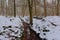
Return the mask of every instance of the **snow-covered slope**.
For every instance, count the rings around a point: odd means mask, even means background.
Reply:
[[[15,17],[10,17],[0,16],[0,40],[16,40],[16,38],[19,38],[20,40],[20,38],[22,34],[21,35],[22,31],[22,23],[20,19],[18,18],[20,17],[17,17],[13,18]]]
[[[47,16],[47,17],[39,19],[33,18],[33,25],[32,29],[35,31],[37,32],[35,33],[40,33],[39,37],[40,36],[42,38],[46,38],[48,40],[60,40],[60,16]],[[16,37],[20,38],[22,34],[21,35],[22,32],[22,28],[23,30],[22,26],[23,26],[21,21],[19,17],[10,17],[0,16],[0,39],[3,40],[13,40],[14,39],[15,40]],[[22,18],[24,21],[29,23],[29,17],[26,16]],[[21,28],[21,29],[20,30],[20,28]]]
[[[33,19],[33,25],[32,29],[36,31],[38,33],[40,33],[40,37],[44,38],[48,40],[60,40],[60,16],[48,16],[42,19]]]

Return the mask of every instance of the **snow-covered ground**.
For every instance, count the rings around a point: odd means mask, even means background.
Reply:
[[[22,34],[21,35],[22,31],[22,24],[21,20],[17,17],[13,18],[15,17],[10,17],[0,16],[0,40],[15,40],[19,38],[20,40],[20,38]]]
[[[35,33],[40,33],[39,37],[40,36],[42,38],[46,38],[48,40],[60,40],[60,16],[47,16],[47,17],[39,19],[33,18],[33,27],[31,28],[35,31],[37,32]],[[10,17],[0,16],[0,40],[14,40],[12,39],[16,40],[14,39],[18,37],[19,38],[20,38],[22,34],[20,33],[24,32],[21,30],[23,29],[22,26],[23,26],[21,21],[19,17]],[[29,23],[29,17],[25,16],[26,17],[21,17],[24,21]]]
[[[40,34],[39,36],[48,40],[60,40],[60,16],[48,16],[42,19],[33,19],[33,25],[32,29],[36,31],[37,33],[41,33]]]

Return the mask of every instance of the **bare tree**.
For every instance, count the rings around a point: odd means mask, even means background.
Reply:
[[[15,0],[14,1],[14,17],[16,17],[16,7]]]
[[[4,0],[1,0],[1,12],[4,17]]]
[[[35,13],[34,13],[36,17],[36,0],[34,0],[34,5]]]
[[[52,15],[54,15],[54,8],[53,6],[54,4],[53,5],[54,1],[52,0],[52,8],[51,6],[52,10]]]
[[[6,17],[8,14],[8,0],[6,0]]]
[[[32,25],[33,24],[32,17],[32,5],[33,7],[32,3],[33,5],[33,0],[27,0],[28,2],[29,11],[30,15],[30,24]]]
[[[44,0],[44,16],[46,17],[47,14],[46,9],[46,0]]]
[[[57,0],[57,14],[56,14],[58,17],[59,13],[59,0]]]
[[[21,3],[22,7],[21,5],[22,13],[23,17],[24,17],[26,13],[25,14],[27,7],[27,0],[21,0],[22,4]]]

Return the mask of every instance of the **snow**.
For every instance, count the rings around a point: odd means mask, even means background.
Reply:
[[[29,21],[29,16],[25,16],[21,18],[25,21],[23,22],[29,23],[30,19]]]
[[[60,16],[48,16],[42,19],[35,19],[34,17],[33,21],[33,25],[32,29],[36,31],[36,33],[40,33],[40,37],[42,38],[46,38],[48,40],[60,40]],[[44,28],[46,30],[50,30],[47,32],[48,31],[43,32]],[[45,34],[45,35],[44,36],[44,34]]]
[[[38,35],[42,38],[46,38],[48,40],[60,40],[60,16],[48,16],[46,17],[41,19],[33,18],[33,25],[32,29],[35,31],[37,32],[35,33],[40,33],[40,35]],[[22,22],[19,17],[10,17],[0,16],[0,40],[12,40],[12,39],[16,40],[15,36],[16,38],[17,36],[20,40],[20,38],[22,35],[23,30],[22,25],[23,27]],[[25,16],[26,17],[21,17],[25,22],[29,23],[29,17]]]
[[[42,38],[46,38],[48,40],[60,40],[60,16],[47,16],[47,17],[40,19],[33,18],[33,25],[32,29],[35,31],[37,32],[35,33],[40,33],[39,37],[40,36]],[[25,17],[23,18],[25,22],[26,22],[30,21],[27,19],[29,19],[29,17]],[[43,31],[43,30],[49,30],[44,32]],[[44,36],[44,34],[45,34],[45,35]],[[28,20],[28,21],[27,21],[27,20]]]
[[[23,35],[20,33],[24,32],[21,30],[23,30],[22,25],[22,23],[19,17],[10,17],[0,16],[0,40],[12,40],[12,39],[16,40],[15,37],[18,37],[20,40],[20,37]]]

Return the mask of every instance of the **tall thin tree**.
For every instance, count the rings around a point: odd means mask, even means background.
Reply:
[[[36,0],[34,0],[34,4],[35,12],[35,17],[36,15]]]
[[[44,0],[44,16],[46,17],[47,14],[46,9],[46,0]]]
[[[51,5],[52,11],[52,17],[54,14],[54,6],[53,5],[54,1],[52,0],[52,7]]]
[[[32,26],[33,22],[32,17],[32,12],[33,0],[27,0],[28,2],[29,11],[30,15],[30,23]]]
[[[15,0],[14,1],[14,17],[16,17],[16,7]]]
[[[59,0],[57,0],[57,14],[56,14],[58,17],[59,13]]]
[[[6,0],[6,17],[8,13],[8,0]]]
[[[4,0],[1,0],[1,13],[4,17]]]

